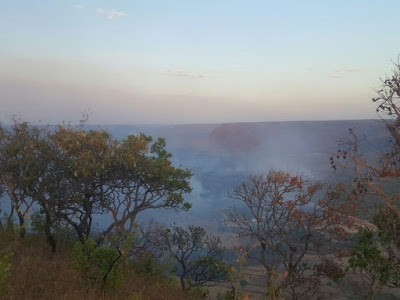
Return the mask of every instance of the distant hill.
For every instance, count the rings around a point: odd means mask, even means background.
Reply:
[[[251,123],[235,123],[231,124],[223,124],[219,125],[210,133],[206,142],[211,145],[218,149],[231,152],[247,152],[252,150],[256,147],[261,143],[260,138],[257,134],[253,127]]]

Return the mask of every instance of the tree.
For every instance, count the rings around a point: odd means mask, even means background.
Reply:
[[[341,185],[325,189],[321,183],[315,183],[302,176],[294,176],[287,172],[281,171],[271,171],[264,175],[253,175],[231,192],[230,196],[234,201],[238,202],[238,206],[226,212],[227,220],[236,227],[235,231],[249,246],[249,258],[258,261],[264,267],[266,274],[267,293],[269,297],[277,297],[286,289],[294,299],[310,299],[318,290],[322,276],[332,274],[332,272],[327,272],[323,265],[328,266],[322,259],[318,265],[305,260],[305,256],[310,254],[317,255],[324,250],[333,249],[336,241],[346,238],[349,229],[352,225],[352,219],[347,217],[347,210],[352,207],[345,202],[340,203],[338,200],[345,195],[345,191]],[[277,272],[284,272],[280,279],[276,277]],[[336,264],[331,260],[331,266]]]
[[[56,223],[72,228],[82,243],[92,234],[93,217],[100,214],[111,216],[111,224],[98,236],[97,243],[101,243],[107,235],[116,232],[127,235],[134,230],[136,217],[140,212],[150,209],[165,209],[188,210],[191,205],[184,200],[184,194],[191,192],[189,181],[192,174],[190,170],[174,167],[169,159],[173,156],[165,150],[166,144],[162,138],[153,142],[152,138],[143,134],[129,136],[123,140],[117,140],[104,130],[86,130],[83,123],[78,126],[60,125],[55,127],[35,126],[27,123],[15,121],[11,130],[1,130],[0,167],[2,184],[6,186],[14,208],[20,219],[24,221],[30,208],[36,203],[43,218],[43,227],[48,240],[54,252],[56,248],[56,242],[52,232]]]
[[[113,218],[113,222],[104,231],[100,237],[99,241],[107,235],[110,231],[115,230],[122,234],[126,230],[130,231],[134,229],[137,215],[144,210],[155,209],[159,209],[190,210],[191,204],[184,201],[184,194],[192,192],[189,181],[192,175],[191,171],[174,167],[169,159],[173,156],[165,150],[166,144],[164,139],[159,139],[153,142],[151,137],[141,134],[137,136],[129,136],[119,144],[116,152],[116,156],[118,175],[114,177],[111,185],[115,186],[114,196],[112,201],[106,202],[104,206],[111,214]]]
[[[399,233],[400,229],[400,217],[394,211],[389,208],[385,207],[380,207],[378,214],[374,217],[373,221],[377,228],[377,232],[380,244],[386,251],[389,256],[395,258],[398,268],[397,275],[392,278],[390,284],[396,286],[400,286],[400,259],[399,261],[400,253],[400,237]]]
[[[373,219],[373,223],[377,227],[373,229],[362,227],[360,228],[357,235],[357,240],[352,249],[348,267],[346,268],[357,274],[366,288],[364,295],[365,299],[371,299],[385,286],[394,288],[400,286],[400,262],[399,258],[400,242],[399,232],[400,224],[400,219],[397,213],[385,206],[381,206],[377,214]]]
[[[92,239],[88,238],[84,243],[76,242],[73,251],[73,268],[81,272],[82,279],[88,286],[100,284],[102,288],[107,288],[115,289],[117,284],[117,280],[120,276],[119,269],[119,262],[123,254],[114,248],[111,248],[97,245]]]
[[[361,200],[368,196],[367,200],[375,205],[375,213],[374,222],[377,227],[378,240],[373,242],[378,245],[374,248],[368,248],[368,242],[363,242],[366,238],[371,239],[371,232],[365,233],[364,228],[360,232],[361,238],[353,250],[354,253],[361,253],[357,247],[367,246],[362,249],[363,261],[371,255],[377,261],[369,261],[365,266],[369,273],[376,273],[380,263],[381,257],[388,257],[396,267],[396,272],[385,272],[393,277],[386,280],[379,279],[380,285],[400,286],[399,278],[400,252],[399,232],[400,204],[400,109],[400,63],[396,62],[391,75],[381,80],[381,86],[377,91],[377,96],[371,100],[378,105],[376,110],[385,129],[382,144],[371,144],[365,135],[361,135],[349,128],[349,137],[341,141],[337,153],[330,158],[332,167],[336,169],[340,167],[353,171],[354,177],[353,185],[354,195]],[[367,152],[366,145],[375,150]],[[377,212],[376,208],[379,205],[383,206]],[[371,274],[369,285],[373,278]],[[365,200],[360,202],[365,204]]]
[[[207,235],[206,231],[202,227],[190,226],[186,229],[178,226],[173,226],[170,228],[160,230],[158,243],[170,256],[178,265],[180,269],[179,274],[180,282],[183,290],[187,291],[194,287],[201,286],[207,283],[213,282],[224,281],[226,274],[226,264],[222,261],[224,250],[220,238]]]
[[[129,232],[134,229],[136,216],[142,211],[150,209],[169,209],[186,210],[190,209],[190,204],[184,201],[183,195],[191,191],[189,180],[192,175],[190,170],[184,170],[172,166],[170,159],[172,155],[165,150],[166,142],[162,139],[153,142],[152,138],[142,134],[135,136],[131,135],[121,141],[115,140],[107,132],[99,130],[93,131],[87,131],[80,129],[59,127],[57,131],[50,135],[50,141],[53,146],[53,160],[58,173],[55,177],[60,183],[60,189],[64,191],[64,195],[55,202],[54,209],[56,216],[63,219],[76,230],[79,238],[82,242],[90,233],[93,215],[107,213],[111,215],[113,221],[99,236],[97,242],[100,243],[111,231],[115,230],[119,233]]]
[[[351,167],[355,172],[354,188],[357,195],[362,195],[366,193],[372,193],[378,199],[384,201],[386,205],[400,216],[400,210],[399,206],[400,194],[398,182],[400,178],[400,109],[399,105],[400,97],[400,62],[394,64],[394,69],[391,76],[382,79],[382,86],[377,92],[377,96],[371,100],[377,104],[376,111],[386,129],[386,140],[385,144],[379,145],[371,145],[375,150],[372,154],[366,153],[365,146],[368,142],[366,137],[357,133],[353,129],[349,129],[349,138],[341,141],[339,147],[337,154],[330,158],[332,167],[336,169],[338,167]]]
[[[24,237],[26,232],[26,220],[31,209],[35,201],[28,192],[28,186],[32,186],[39,176],[37,172],[40,167],[36,158],[36,153],[35,149],[41,133],[37,128],[30,127],[27,123],[15,121],[10,129],[0,128],[0,179],[2,187],[8,195],[11,202],[11,210],[9,218],[16,214],[18,218],[20,231],[20,237]]]
[[[348,269],[359,275],[361,279],[365,284],[367,288],[363,295],[367,299],[372,299],[376,292],[381,289],[381,287],[389,284],[394,278],[399,276],[398,269],[396,265],[395,259],[380,249],[380,245],[376,239],[374,231],[366,228],[361,228],[358,233],[358,237],[357,241],[353,247],[348,263]]]
[[[54,188],[47,192],[53,196],[53,201],[49,203],[56,218],[61,219],[74,229],[80,241],[84,242],[86,238],[90,236],[92,228],[93,217],[97,214],[107,213],[105,206],[109,201],[112,201],[112,193],[116,188],[111,184],[113,179],[117,175],[115,167],[115,159],[114,155],[118,142],[112,138],[106,131],[100,130],[94,130],[86,131],[81,127],[68,127],[60,126],[54,131],[49,133],[47,137],[49,144],[48,151],[43,153],[43,155],[49,157],[49,163],[52,167],[52,172],[48,174],[53,178]]]

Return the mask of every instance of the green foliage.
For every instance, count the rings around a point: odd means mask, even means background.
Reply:
[[[204,299],[208,298],[209,294],[209,289],[205,287],[199,286],[195,286],[190,289],[188,294],[194,297],[196,298],[194,299]]]
[[[36,160],[36,153],[35,149],[38,145],[38,141],[40,138],[40,130],[23,122],[14,121],[9,132],[2,128],[0,136],[0,184],[11,201],[12,215],[16,215],[19,221],[20,236],[24,237],[26,233],[26,226],[25,222],[27,218],[34,201],[28,192],[28,187],[33,185],[38,178],[39,160]]]
[[[82,277],[88,286],[91,286],[100,284],[102,288],[116,288],[120,279],[119,277],[118,266],[117,262],[121,257],[117,250],[97,245],[92,239],[88,238],[83,243],[77,242],[74,247],[73,252],[73,268],[81,272]]]
[[[179,284],[179,278],[175,275],[176,271],[176,268],[171,266],[168,262],[157,260],[152,253],[143,253],[130,262],[128,267],[130,271],[133,271],[133,273],[152,282],[155,288],[160,288],[164,286],[171,288],[176,288]]]
[[[11,273],[12,265],[11,261],[14,255],[14,253],[9,249],[4,250],[0,251],[0,292],[6,289],[8,284],[11,277]]]
[[[384,286],[388,284],[393,276],[396,274],[395,260],[391,257],[386,255],[380,248],[374,233],[371,229],[361,228],[358,233],[358,239],[352,250],[348,263],[348,269],[359,273],[364,282],[366,283],[369,288],[366,293],[366,297],[370,298],[374,294]]]
[[[31,224],[31,228],[33,232],[38,233],[43,233],[45,229],[45,217],[39,212],[34,212],[31,216],[31,220],[30,218]]]
[[[374,217],[373,222],[378,228],[378,235],[381,243],[386,245],[391,244],[395,245],[400,250],[400,220],[399,216],[396,212],[391,209],[387,208],[381,208],[378,214]]]
[[[400,222],[400,218],[397,212],[390,208],[386,207],[387,208],[380,208],[378,214],[374,218],[374,223],[378,228],[378,234],[379,242],[382,247],[393,262],[393,271],[389,280],[387,284],[389,286],[396,287],[400,287]]]
[[[73,230],[59,219],[52,222],[51,231],[52,236],[56,239],[58,244],[66,245],[66,246],[74,244],[76,240],[76,235]],[[32,232],[42,235],[46,232],[46,219],[45,215],[37,211],[31,215],[30,222]]]
[[[60,125],[56,128],[32,125],[15,119],[14,124],[8,129],[0,127],[0,187],[5,190],[11,200],[12,207],[19,220],[21,236],[25,235],[25,223],[31,208],[39,206],[42,216],[32,221],[39,231],[44,232],[54,252],[56,248],[56,240],[53,235],[60,224],[73,229],[81,242],[92,233],[92,218],[97,214],[107,214],[112,217],[112,221],[96,241],[101,244],[109,233],[125,230],[134,230],[135,220],[138,214],[144,210],[165,208],[165,209],[188,210],[191,206],[184,198],[184,194],[192,192],[189,181],[192,175],[191,171],[172,166],[171,155],[166,149],[165,139],[154,140],[145,134],[131,135],[122,140],[117,140],[104,130],[85,130],[84,126],[68,126]]]
[[[388,281],[392,273],[393,269],[393,261],[389,258],[384,256],[384,253],[380,250],[377,242],[374,236],[374,232],[372,230],[365,228],[361,228],[358,234],[358,238],[357,242],[354,246],[349,261],[349,268],[353,270],[359,268],[372,275],[376,276],[378,280],[381,285],[385,285]]]
[[[136,274],[143,275],[147,277],[156,278],[161,278],[165,277],[168,271],[168,265],[159,261],[156,260],[152,254],[148,253],[140,256],[133,261],[132,266],[133,269]]]

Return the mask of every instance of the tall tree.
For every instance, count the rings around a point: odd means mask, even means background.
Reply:
[[[40,177],[40,166],[36,158],[37,153],[35,149],[40,138],[41,132],[36,128],[31,127],[26,123],[14,120],[13,125],[8,129],[4,128],[0,128],[0,180],[2,185],[10,200],[11,207],[10,218],[15,214],[18,219],[20,231],[20,236],[24,238],[26,231],[26,220],[34,203],[34,200],[29,193],[28,187],[34,184]]]
[[[366,284],[368,292],[367,297],[372,297],[376,285],[399,286],[400,270],[400,244],[398,236],[400,236],[399,228],[400,210],[400,105],[400,61],[394,65],[393,73],[381,80],[381,87],[376,91],[377,95],[371,100],[377,104],[376,111],[384,126],[379,144],[371,142],[366,135],[349,128],[349,137],[341,141],[337,153],[330,158],[332,167],[336,170],[339,166],[351,171],[354,175],[353,187],[355,195],[360,199],[360,203],[371,207],[376,214],[373,220],[377,228],[374,232],[366,229],[360,229],[358,242],[353,249],[349,268],[368,274]],[[366,149],[373,149],[373,151],[366,151]]]
[[[116,230],[121,233],[125,230],[131,231],[134,228],[137,215],[143,211],[151,209],[164,209],[189,210],[192,205],[184,200],[184,194],[192,192],[189,181],[192,175],[191,171],[179,168],[173,166],[170,158],[173,156],[165,150],[166,145],[164,139],[159,139],[153,142],[151,137],[140,134],[136,136],[129,136],[119,144],[115,154],[116,158],[116,167],[119,173],[113,179],[112,184],[115,188],[112,201],[104,203],[104,208],[112,214],[113,222],[104,231],[100,237],[99,241],[107,235],[111,230]]]
[[[400,170],[400,80],[400,62],[394,64],[394,69],[391,75],[383,79],[381,87],[377,92],[377,96],[371,100],[377,104],[376,111],[386,129],[385,137],[385,143],[375,145],[368,141],[367,137],[359,133],[352,129],[349,129],[349,137],[341,142],[337,153],[330,158],[332,167],[336,169],[338,166],[354,168],[356,177],[354,182],[355,194],[362,195],[368,192],[372,194],[400,216],[400,192],[399,188]],[[366,145],[375,150],[371,152],[365,152]]]
[[[118,141],[111,138],[110,134],[102,130],[86,131],[82,128],[66,127],[60,126],[53,132],[49,133],[48,137],[49,145],[48,152],[43,154],[48,156],[50,160],[49,163],[52,167],[52,171],[50,174],[55,184],[53,189],[49,193],[53,195],[54,202],[50,203],[53,212],[56,217],[63,220],[74,229],[79,239],[83,242],[91,234],[93,218],[96,214],[106,213],[105,204],[112,201],[112,191],[116,189],[111,183],[114,176],[117,176],[115,165],[114,156]]]
[[[20,219],[22,236],[27,214],[35,201],[39,207],[44,221],[45,232],[54,252],[56,247],[52,231],[55,223],[62,223],[72,228],[82,243],[92,234],[93,219],[97,214],[110,215],[112,221],[99,236],[97,242],[100,243],[112,232],[128,234],[134,230],[137,215],[144,210],[165,208],[165,209],[188,210],[191,205],[184,200],[184,195],[191,192],[189,181],[192,175],[191,171],[172,166],[171,155],[166,149],[165,140],[159,139],[153,142],[152,138],[143,134],[129,136],[123,140],[117,140],[104,130],[86,130],[83,124],[78,126],[62,125],[55,127],[36,126],[16,121],[11,129],[0,131],[0,179],[11,199],[13,209]]]

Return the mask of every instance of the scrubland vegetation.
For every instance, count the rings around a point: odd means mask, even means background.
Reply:
[[[2,299],[129,299],[191,299],[191,297],[180,290],[177,280],[164,273],[163,266],[155,266],[149,258],[144,258],[135,263],[133,262],[119,269],[117,278],[109,278],[109,285],[105,287],[102,280],[103,271],[102,260],[97,261],[87,269],[83,269],[88,265],[75,265],[79,261],[69,245],[61,245],[56,253],[51,253],[44,239],[36,235],[28,235],[23,239],[9,231],[3,230],[1,234],[0,275],[1,289],[0,294]],[[102,257],[94,255],[93,261]],[[86,277],[90,271],[90,277]]]
[[[228,193],[235,206],[220,212],[226,228],[223,237],[195,225],[179,226],[174,224],[140,223],[137,218],[145,211],[175,210],[184,213],[192,207],[184,198],[191,192],[190,182],[192,171],[173,164],[164,139],[155,140],[144,134],[130,135],[120,141],[103,129],[86,130],[83,122],[79,125],[37,126],[16,119],[11,126],[3,126],[0,131],[0,174],[1,192],[8,197],[1,198],[0,261],[0,292],[3,299],[195,299],[203,298],[230,299],[299,299],[352,298],[399,297],[400,275],[400,212],[399,208],[400,118],[400,66],[396,64],[393,74],[382,81],[382,87],[374,100],[387,130],[387,145],[377,145],[374,155],[365,155],[365,149],[370,146],[362,134],[350,129],[348,138],[342,139],[337,152],[330,157],[332,172],[344,171],[352,180],[343,181],[339,174],[335,184],[321,183],[303,175],[277,170],[252,175]],[[249,270],[256,267],[260,270],[261,284],[254,288]],[[374,208],[372,220],[362,220],[361,210],[366,204]],[[350,285],[345,293],[339,293],[345,281]]]

